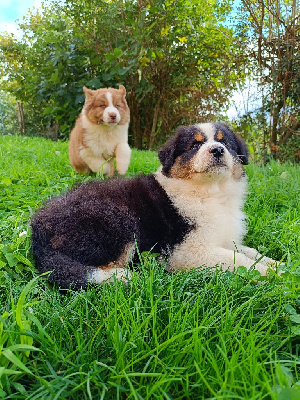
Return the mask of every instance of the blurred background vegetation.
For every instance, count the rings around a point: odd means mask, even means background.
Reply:
[[[14,134],[39,135],[53,139],[67,139],[84,102],[82,85],[94,89],[122,84],[127,88],[127,98],[131,111],[130,144],[139,149],[155,149],[166,140],[178,125],[214,120],[228,121],[248,142],[252,155],[259,160],[267,160],[271,157],[284,161],[300,161],[300,17],[299,2],[295,0],[184,0],[78,0],[52,1],[48,0],[41,8],[29,11],[19,23],[20,37],[5,33],[0,33],[0,133]],[[236,95],[243,100],[243,108],[238,105],[234,115],[229,116],[228,109]]]

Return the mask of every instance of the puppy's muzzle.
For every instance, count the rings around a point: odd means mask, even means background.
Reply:
[[[112,113],[112,112],[108,114],[111,121],[112,122],[116,122],[117,116],[117,114],[116,113]]]

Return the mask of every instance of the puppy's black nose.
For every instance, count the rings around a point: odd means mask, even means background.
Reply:
[[[219,158],[223,156],[224,154],[224,148],[222,147],[215,147],[210,149],[210,153],[213,154],[214,157]]]

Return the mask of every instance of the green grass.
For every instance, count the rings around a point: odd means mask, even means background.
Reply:
[[[68,163],[67,143],[56,143],[39,138],[0,136],[0,340],[0,398],[13,399],[222,399],[298,399],[300,392],[300,314],[299,285],[300,281],[299,232],[299,166],[270,163],[263,167],[252,165],[247,167],[250,182],[246,211],[249,217],[249,231],[246,239],[247,243],[274,258],[281,259],[286,263],[286,272],[280,277],[272,273],[266,282],[254,283],[249,277],[215,271],[193,271],[174,274],[166,273],[154,255],[146,254],[141,255],[141,269],[133,273],[133,279],[126,285],[120,282],[62,295],[48,285],[46,277],[38,277],[32,260],[28,222],[33,212],[47,199],[64,191],[75,183],[90,178],[76,175]],[[156,170],[159,164],[155,153],[134,151],[128,176],[133,176],[140,172],[148,173]]]

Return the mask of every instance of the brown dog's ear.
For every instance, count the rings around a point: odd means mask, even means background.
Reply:
[[[180,139],[181,134],[185,132],[186,128],[184,127],[179,127],[176,132],[175,136],[171,137],[164,146],[162,146],[158,153],[158,156],[163,168],[162,167],[162,171],[167,177],[169,174],[169,172],[179,154],[178,149],[179,137]]]
[[[94,95],[94,91],[84,86],[83,89],[83,93],[84,91],[87,100],[91,100],[92,99]]]
[[[123,92],[122,93],[125,97],[126,93],[126,90],[124,86],[123,85],[119,85],[119,90]]]
[[[248,165],[248,149],[242,138],[241,138],[235,134],[234,135],[237,146],[237,154],[239,159],[243,165]]]

